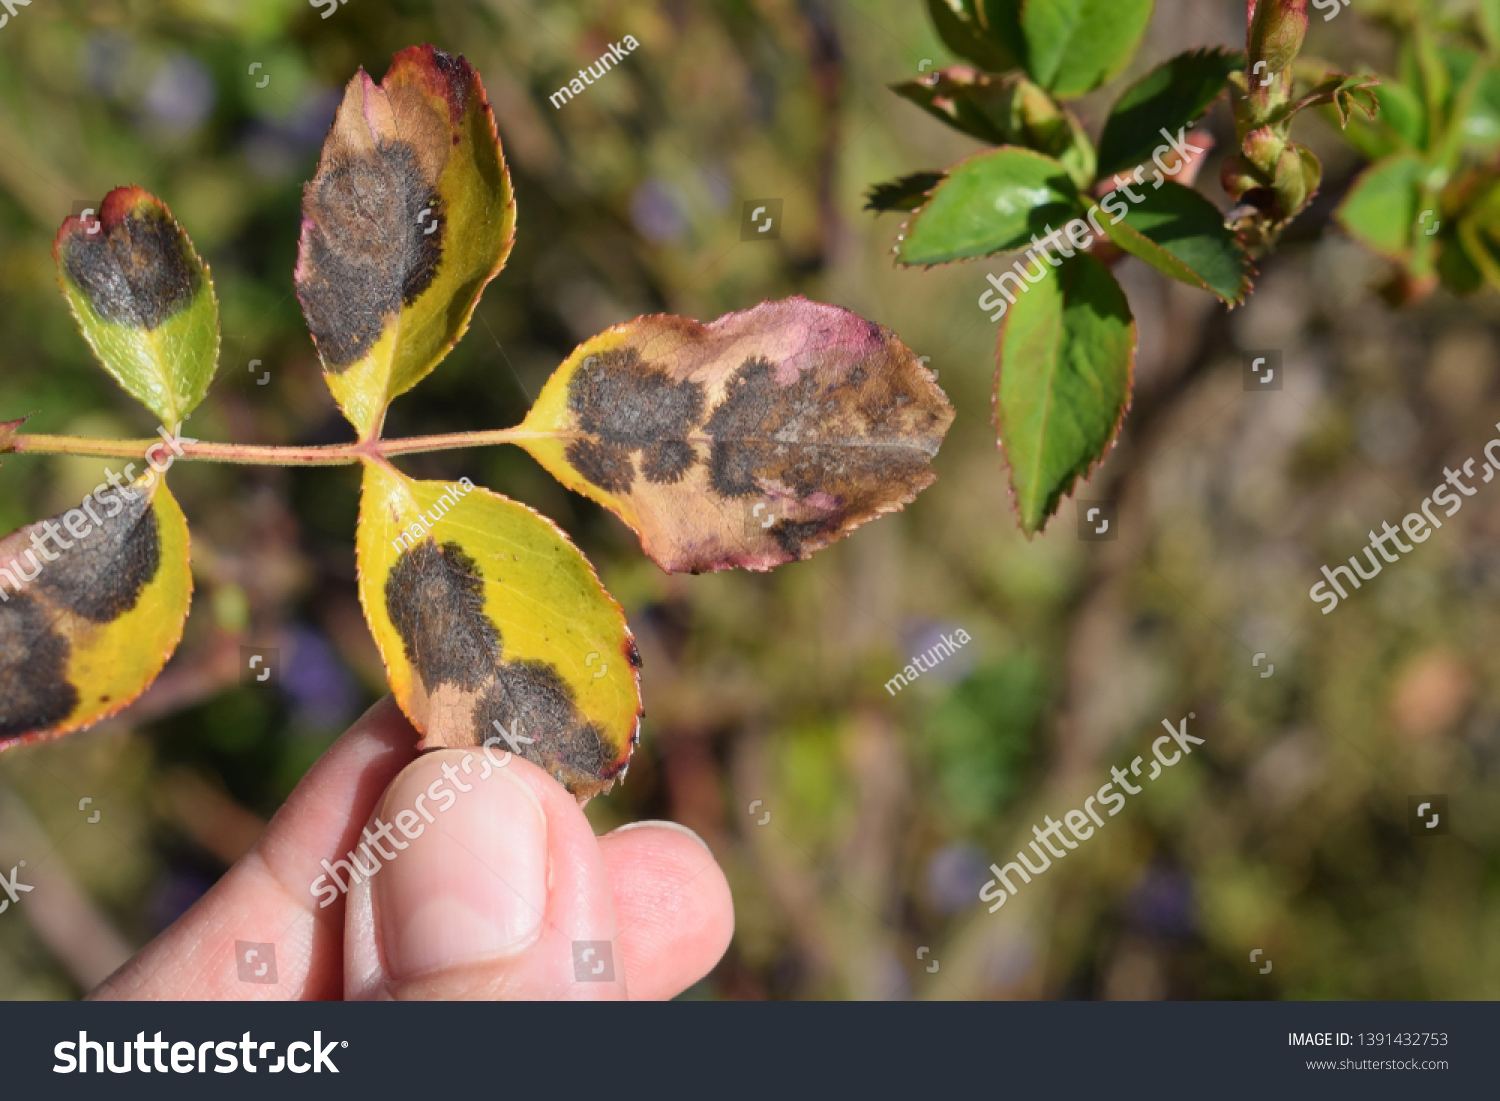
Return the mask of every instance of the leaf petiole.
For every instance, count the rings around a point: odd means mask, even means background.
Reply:
[[[578,435],[574,432],[545,432],[517,428],[394,439],[380,439],[342,444],[306,447],[250,445],[205,441],[181,442],[178,459],[253,465],[306,466],[347,465],[374,458],[513,443],[524,440]],[[130,440],[32,434],[16,434],[0,444],[0,453],[93,456],[104,458],[137,458],[163,445],[160,438]]]

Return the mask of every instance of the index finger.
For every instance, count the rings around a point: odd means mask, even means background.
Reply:
[[[419,736],[389,695],[360,718],[309,770],[271,821],[257,844],[178,920],[90,994],[93,999],[221,1000],[337,999],[342,997],[344,904],[342,896],[320,908],[310,886],[329,864],[359,846],[361,831],[390,782],[415,756]],[[274,945],[275,984],[240,980],[235,941]],[[261,952],[262,966],[270,954]]]

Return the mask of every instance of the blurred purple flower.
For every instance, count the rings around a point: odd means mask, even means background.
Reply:
[[[928,861],[924,872],[925,888],[929,904],[936,910],[945,915],[956,913],[973,905],[977,900],[979,891],[989,876],[988,861],[982,849],[968,841],[958,841],[946,845],[936,851]]]
[[[677,191],[669,184],[653,178],[646,181],[637,188],[630,202],[630,214],[633,225],[641,235],[656,243],[670,242],[679,239],[687,229],[687,223]]]
[[[294,705],[294,726],[322,730],[342,728],[352,716],[358,704],[358,689],[352,677],[330,645],[316,631],[294,624],[283,636],[282,690]]]
[[[901,635],[907,661],[915,655],[928,655],[944,638],[954,636],[960,625],[926,620],[916,620],[903,624]],[[965,644],[949,657],[940,651],[931,670],[922,672],[923,677],[950,684],[962,681],[976,665],[977,647]]]
[[[211,114],[216,98],[216,92],[211,75],[203,64],[191,56],[179,53],[170,55],[155,74],[146,93],[145,104],[148,113],[155,122],[177,130],[191,130],[196,128]]]
[[[180,868],[172,868],[153,885],[149,906],[153,927],[157,931],[164,930],[185,913],[215,883],[212,878],[195,870]]]
[[[1130,915],[1136,925],[1144,931],[1167,937],[1178,938],[1190,936],[1196,931],[1195,908],[1191,881],[1185,873],[1173,866],[1157,863],[1147,868],[1132,890],[1127,904]]]

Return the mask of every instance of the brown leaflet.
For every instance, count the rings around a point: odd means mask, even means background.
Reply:
[[[536,437],[518,439],[561,481],[612,509],[640,534],[645,552],[668,571],[704,572],[736,566],[760,570],[807,557],[875,516],[900,509],[935,479],[930,464],[954,413],[926,367],[893,333],[846,310],[797,297],[726,316],[710,324],[664,315],[639,318],[584,343],[550,380],[522,428]]]

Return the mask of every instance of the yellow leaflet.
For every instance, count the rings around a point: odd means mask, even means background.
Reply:
[[[315,175],[305,190],[303,231],[296,274],[298,295],[336,401],[364,439],[377,434],[388,403],[429,373],[463,335],[483,288],[503,266],[514,236],[515,204],[483,82],[466,62],[425,45],[401,51],[379,86],[362,70],[350,81]]]
[[[78,730],[114,713],[135,699],[156,678],[180,640],[192,594],[187,523],[177,503],[161,480],[149,474],[118,491],[102,486],[79,508],[20,530],[0,541],[0,688],[0,745]]]
[[[604,590],[589,563],[556,526],[527,507],[464,481],[449,483],[411,480],[379,462],[366,462],[357,542],[360,596],[401,707],[424,735],[422,747],[479,745],[493,737],[545,769],[581,798],[608,790],[623,773],[638,733],[641,710],[635,645],[619,605]]]

